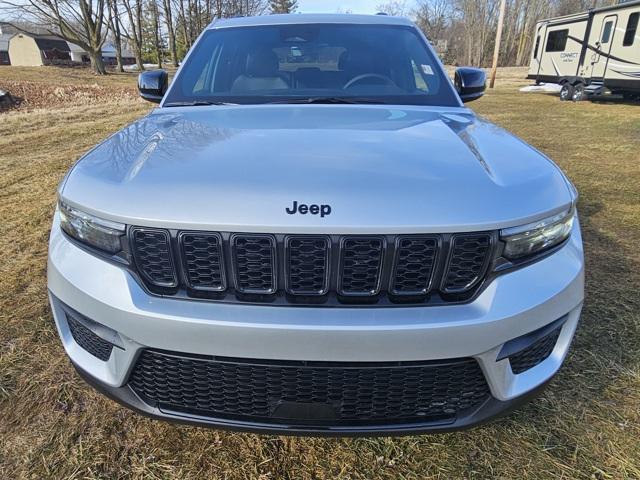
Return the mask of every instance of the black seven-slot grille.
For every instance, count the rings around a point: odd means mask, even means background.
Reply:
[[[167,230],[132,227],[130,234],[135,265],[143,282],[153,293],[204,298],[219,301],[283,302],[297,304],[320,304],[333,300],[346,304],[372,304],[443,303],[469,300],[482,284],[494,255],[495,233],[490,232],[444,235],[346,235],[342,236],[249,234],[217,232],[171,232]]]
[[[489,396],[489,390],[480,367],[474,359],[466,359],[431,362],[375,363],[301,362],[252,360],[193,356],[145,350],[138,359],[129,380],[130,387],[148,404],[165,410],[209,417],[273,423],[307,423],[346,425],[417,423],[452,421],[458,416],[480,406]]]

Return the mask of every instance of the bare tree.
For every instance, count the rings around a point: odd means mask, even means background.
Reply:
[[[142,13],[142,0],[123,0],[123,4],[129,20],[129,28],[127,34],[127,38],[132,42],[137,67],[140,71],[144,70],[144,66],[142,56]]]
[[[164,16],[168,34],[169,46],[170,53],[173,66],[176,67],[178,66],[178,60],[176,42],[175,30],[173,20],[172,5],[170,0],[163,0],[164,12]]]
[[[177,4],[178,10],[178,28],[181,32],[182,36],[182,40],[184,44],[185,49],[189,49],[192,44],[189,25],[190,21],[187,17],[185,7],[185,0],[175,0]]]
[[[159,9],[156,0],[149,0],[149,9],[151,16],[151,26],[153,34],[153,45],[156,56],[156,59],[159,70],[162,68],[163,51],[161,38],[160,33],[160,28]]]
[[[413,14],[415,18],[416,23],[430,40],[434,40],[445,39],[447,30],[449,28],[453,14],[453,7],[450,0],[418,0]]]
[[[116,70],[119,72],[124,72],[122,56],[122,43],[121,20],[117,0],[107,0],[109,12],[109,24],[114,40],[114,45],[116,52]]]
[[[407,16],[407,4],[406,0],[390,0],[386,2],[381,3],[376,6],[377,11],[388,15],[395,16]]]
[[[104,75],[106,71],[102,57],[102,47],[106,38],[108,28],[107,23],[105,0],[3,0],[5,7],[24,20],[47,26],[48,33],[62,37],[66,41],[77,45],[87,52],[94,70],[97,74]]]

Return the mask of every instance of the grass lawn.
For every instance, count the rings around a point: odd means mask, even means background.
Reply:
[[[519,73],[509,70],[498,88],[470,106],[479,113],[515,133],[554,159],[568,174],[581,193],[580,209],[587,259],[587,298],[575,343],[564,368],[542,396],[510,416],[495,423],[466,432],[432,436],[372,439],[318,439],[257,436],[173,425],[143,418],[102,397],[81,381],[69,363],[58,339],[47,302],[46,279],[47,239],[59,181],[74,161],[94,144],[149,110],[149,104],[128,97],[92,102],[75,101],[45,109],[24,109],[0,114],[0,251],[4,252],[0,272],[0,478],[129,478],[322,479],[529,478],[640,479],[640,150],[640,106],[609,102],[561,103],[556,96],[517,93]],[[26,69],[0,66],[0,89],[4,81],[75,85],[97,81],[103,87],[132,88],[136,80],[132,74],[98,79],[82,71],[48,68]]]

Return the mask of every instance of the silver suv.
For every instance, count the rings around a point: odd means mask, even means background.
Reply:
[[[51,306],[64,348],[82,377],[105,394],[142,413],[164,419],[233,429],[305,434],[383,434],[448,430],[471,426],[505,412],[540,390],[559,370],[573,338],[583,302],[584,266],[574,187],[552,161],[507,132],[475,116],[463,103],[483,95],[485,74],[477,69],[459,68],[452,83],[422,33],[407,20],[383,16],[331,15],[278,15],[217,21],[205,30],[169,86],[165,71],[144,72],[139,79],[140,94],[160,107],[92,149],[71,170],[61,184],[50,240],[48,279]]]

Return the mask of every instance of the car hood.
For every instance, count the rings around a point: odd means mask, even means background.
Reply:
[[[504,130],[480,118],[467,109],[368,105],[260,105],[256,106],[223,106],[158,109],[112,136],[84,156],[71,171],[62,190],[62,198],[69,203],[104,218],[136,225],[252,232],[397,233],[487,230],[527,223],[567,207],[573,199],[565,177],[549,159]],[[330,205],[331,215],[290,214],[294,201],[306,205]]]

